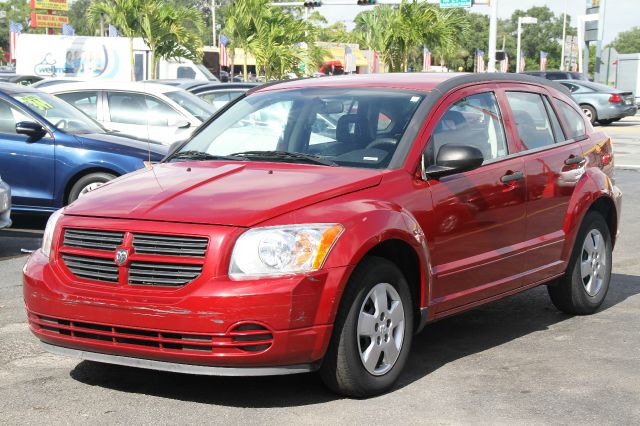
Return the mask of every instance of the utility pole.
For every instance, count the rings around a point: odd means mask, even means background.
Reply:
[[[218,44],[217,41],[216,20],[216,7],[215,0],[211,0],[211,4],[212,22],[212,28],[213,42],[212,44],[215,48]]]
[[[564,20],[563,25],[562,47],[561,58],[560,70],[563,71],[565,70],[565,56],[566,36],[567,14],[568,4],[568,0],[565,0]]]
[[[491,13],[490,18],[489,41],[489,46],[488,53],[489,61],[488,65],[487,72],[496,72],[495,62],[496,54],[497,30],[497,22],[498,4],[498,0],[491,0]]]

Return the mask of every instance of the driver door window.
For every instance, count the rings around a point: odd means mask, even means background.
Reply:
[[[441,147],[448,144],[457,145],[468,145],[476,147],[482,152],[485,162],[503,157],[508,153],[506,139],[502,119],[495,95],[491,92],[486,92],[465,97],[454,103],[444,114],[436,126],[428,146],[428,154],[429,164],[434,164]]]

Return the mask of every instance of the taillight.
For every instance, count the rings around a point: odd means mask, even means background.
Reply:
[[[618,94],[612,94],[609,99],[609,102],[612,103],[618,103],[622,101],[622,99],[620,95]]]

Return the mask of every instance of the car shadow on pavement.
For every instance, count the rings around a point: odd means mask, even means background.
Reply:
[[[327,390],[316,374],[266,377],[219,377],[197,376],[148,370],[82,361],[69,373],[73,379],[85,384],[126,392],[145,394],[179,400],[227,406],[256,408],[300,406],[318,404],[341,398]],[[470,355],[494,348],[534,332],[547,330],[551,326],[572,317],[556,310],[550,301],[545,287],[541,286],[525,292],[428,325],[423,331],[414,337],[413,347],[405,370],[394,390],[410,385],[447,364]],[[620,303],[630,297],[640,293],[640,276],[613,274],[611,287],[600,313]]]

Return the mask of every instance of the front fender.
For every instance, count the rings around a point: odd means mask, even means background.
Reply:
[[[318,312],[328,312],[328,317],[318,319],[318,323],[333,322],[344,290],[354,269],[370,251],[384,241],[399,240],[411,247],[417,256],[420,268],[420,307],[426,306],[430,287],[430,259],[426,239],[422,229],[412,214],[396,205],[378,200],[366,200],[356,198],[339,201],[333,200],[308,207],[279,217],[260,226],[283,225],[297,223],[335,222],[343,225],[345,230],[331,251],[323,267],[328,268],[346,267],[347,272],[336,286],[323,289],[321,304],[327,309],[319,309]]]

